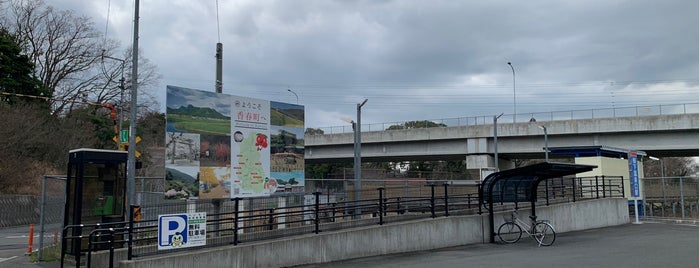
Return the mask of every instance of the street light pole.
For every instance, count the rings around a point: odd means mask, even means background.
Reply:
[[[661,187],[663,198],[661,210],[661,214],[664,218],[664,210],[666,198],[666,194],[665,187],[666,189],[665,180],[664,163],[663,159],[658,158],[656,157],[650,156],[648,157],[652,160],[659,161],[660,167],[661,183]]]
[[[536,123],[536,120],[533,116],[529,121],[529,122],[534,124],[538,127],[544,131],[544,145],[545,157],[545,161],[548,162],[548,136],[547,129],[545,125]]]
[[[293,91],[291,89],[287,89],[288,92],[290,92],[295,95],[296,99],[296,103],[298,106],[299,102],[298,95]]]
[[[365,98],[365,100],[357,105],[357,121],[355,124],[355,134],[354,159],[354,163],[355,183],[354,181],[355,200],[357,202],[361,200],[361,142],[361,109],[365,104],[369,100]],[[356,207],[355,212],[355,218],[358,219],[361,217],[361,209],[358,203],[355,203]]]
[[[543,129],[544,133],[545,145],[544,149],[545,151],[545,160],[547,163],[549,159],[548,156],[548,145],[547,132],[547,128],[543,125],[539,125],[538,124],[539,128]]]
[[[514,111],[513,118],[513,123],[516,123],[516,116],[517,112],[516,107],[516,88],[515,71],[513,66],[511,62],[506,63],[511,67],[513,78],[513,113]]]
[[[501,115],[495,116],[493,118],[493,126],[494,146],[494,158],[495,172],[499,171],[498,154],[498,142],[497,125],[497,121],[504,113],[499,114]]]

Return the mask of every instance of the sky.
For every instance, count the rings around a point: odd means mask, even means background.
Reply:
[[[162,77],[158,86],[147,88],[157,97],[164,112],[166,85],[214,91],[216,42],[223,42],[223,93],[290,103],[299,103],[306,108],[306,127],[320,128],[347,125],[341,118],[356,119],[357,105],[366,99],[361,118],[363,124],[480,116],[517,113],[524,118],[529,113],[699,103],[699,23],[699,1],[620,1],[616,0],[536,1],[348,0],[344,1],[318,0],[271,1],[261,0],[143,0],[140,5],[139,47],[142,55],[155,64]],[[134,0],[46,0],[47,4],[63,9],[71,9],[92,18],[95,26],[109,38],[120,40],[123,50],[132,43]]]

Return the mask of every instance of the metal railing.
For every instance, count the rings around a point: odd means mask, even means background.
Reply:
[[[93,251],[110,250],[110,259],[114,256],[113,249],[127,247],[127,259],[176,252],[192,248],[158,250],[158,216],[168,214],[206,212],[206,245],[200,247],[211,247],[227,245],[236,245],[263,240],[364,226],[380,225],[417,219],[480,214],[485,211],[479,192],[480,184],[476,181],[420,181],[410,180],[406,182],[391,180],[378,185],[364,184],[361,194],[361,200],[355,200],[353,191],[312,188],[312,193],[277,193],[269,197],[219,200],[181,200],[175,203],[145,204],[141,206],[141,221],[67,226],[63,229],[62,242],[62,262],[66,254],[76,257],[76,263],[80,264],[80,255],[86,253],[89,260]],[[538,189],[539,203],[545,205],[589,199],[613,197],[623,197],[624,190],[621,177],[560,178],[541,183]],[[503,203],[495,207],[496,211],[510,209],[512,205]],[[515,203],[514,206],[528,206]]]
[[[511,114],[505,114],[498,119],[498,123],[527,123],[532,117],[539,121],[557,121],[568,120],[614,118],[665,115],[688,114],[692,114],[699,113],[699,103],[687,103],[685,104],[667,104],[608,108],[588,109],[559,111],[541,112],[519,113],[515,115]],[[361,130],[365,132],[374,131],[383,131],[393,126],[398,127],[403,126],[409,122],[417,122],[416,128],[434,126],[435,123],[450,127],[463,126],[489,125],[493,124],[493,115],[487,115],[485,116],[459,117],[453,118],[430,119],[414,121],[401,121],[378,123],[362,124]],[[352,125],[343,125],[341,126],[317,127],[326,134],[353,133]],[[430,124],[423,126],[418,125],[420,122]]]
[[[577,202],[581,200],[607,198],[625,198],[624,178],[621,176],[591,176],[589,177],[577,177],[548,179],[540,183],[537,189],[538,202],[547,205],[559,203]],[[514,209],[529,206],[529,202],[516,201],[524,194],[522,189],[515,187],[513,193],[505,193],[498,190],[494,190],[493,194],[498,197],[498,205],[505,206],[504,200],[513,200]]]

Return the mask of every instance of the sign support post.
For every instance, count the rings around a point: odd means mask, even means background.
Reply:
[[[640,189],[638,171],[638,153],[635,151],[630,151],[628,155],[630,177],[632,196],[634,198],[634,202],[635,220],[634,224],[642,224],[639,220],[638,198],[640,195]]]

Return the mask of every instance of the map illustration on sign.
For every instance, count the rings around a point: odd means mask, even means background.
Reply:
[[[270,172],[270,157],[269,136],[270,124],[269,101],[240,97],[233,97],[232,117],[231,132],[233,133],[231,145],[232,149],[232,184],[231,197],[249,197],[269,195],[271,193],[269,188]]]

